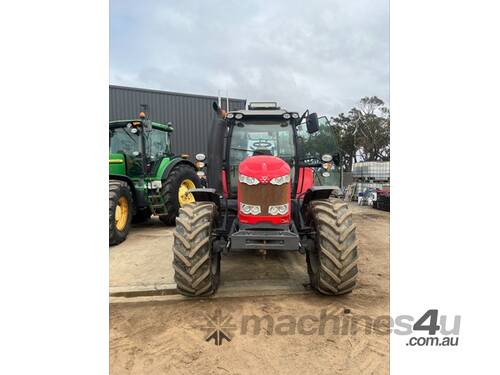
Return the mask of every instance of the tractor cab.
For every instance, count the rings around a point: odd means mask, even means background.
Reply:
[[[112,121],[109,125],[109,135],[110,173],[126,175],[137,178],[142,178],[154,175],[160,166],[162,160],[172,156],[170,142],[170,133],[174,130],[170,124],[162,124],[145,119],[142,112],[140,118],[136,119]]]
[[[290,112],[280,108],[275,102],[249,103],[248,109],[224,113],[220,121],[213,126],[212,137],[208,146],[208,165],[215,165],[220,166],[220,170],[209,168],[207,175],[208,185],[218,190],[222,190],[225,196],[229,198],[236,198],[241,173],[242,163],[257,156],[264,156],[278,158],[289,166],[289,181],[291,198],[300,198],[314,183],[314,175],[333,167],[333,158],[328,152],[321,156],[307,149],[305,140],[317,132],[322,118],[318,119],[316,113],[305,113],[301,116],[296,112]]]
[[[239,166],[247,159],[259,156],[266,156],[255,160],[270,160],[279,159],[288,165],[288,170],[293,172],[296,166],[296,157],[295,126],[294,121],[299,118],[297,113],[289,113],[283,110],[266,108],[258,110],[254,109],[227,114],[229,128],[227,158],[229,191],[231,196],[236,194],[239,181]],[[252,164],[245,163],[243,168]]]

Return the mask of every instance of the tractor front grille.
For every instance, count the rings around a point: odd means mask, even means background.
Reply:
[[[246,204],[257,205],[261,207],[261,213],[255,216],[269,216],[268,209],[269,211],[269,206],[276,205],[282,205],[288,203],[290,184],[286,183],[281,185],[265,184],[260,183],[256,185],[249,185],[240,182],[238,190],[239,197],[239,201]]]

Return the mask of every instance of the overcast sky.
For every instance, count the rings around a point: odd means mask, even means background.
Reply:
[[[240,1],[136,1],[110,0],[110,84],[210,95],[225,94],[228,88],[230,97],[252,100],[277,100],[285,109],[301,112],[308,108],[322,115],[336,115],[340,112],[347,112],[361,97],[375,95],[389,103],[389,0],[331,0],[285,1],[270,0]]]

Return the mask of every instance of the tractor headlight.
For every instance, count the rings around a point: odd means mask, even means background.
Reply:
[[[258,205],[253,205],[242,203],[240,203],[240,211],[245,214],[250,215],[248,214],[257,215],[261,213],[261,207]]]
[[[206,159],[206,155],[202,153],[199,153],[195,155],[195,159],[198,161],[202,162]]]
[[[283,118],[286,119],[290,119],[291,115],[289,113],[285,113],[284,115],[283,113]]]
[[[290,177],[289,175],[286,175],[282,176],[276,177],[272,179],[271,179],[270,183],[274,185],[281,185],[285,183],[289,183],[290,181]]]
[[[239,113],[235,115],[235,118],[238,119],[242,119],[243,117],[244,116],[240,113]]]
[[[199,178],[204,178],[205,176],[205,172],[203,171],[197,171],[196,173]]]
[[[274,215],[278,215],[279,212],[278,207],[279,206],[269,206],[268,211],[269,214]]]
[[[258,215],[261,211],[260,206],[254,205],[251,209],[251,213],[254,215]]]
[[[147,184],[148,189],[160,189],[162,186],[161,180],[155,180],[148,183]]]
[[[277,205],[269,206],[268,211],[268,213],[274,216],[275,215],[284,215],[288,213],[288,204],[285,204],[281,205]]]
[[[256,185],[259,183],[258,179],[257,179],[253,177],[248,176],[241,174],[239,176],[239,181],[248,185]]]

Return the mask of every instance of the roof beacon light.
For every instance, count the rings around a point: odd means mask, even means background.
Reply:
[[[141,111],[139,114],[139,118],[144,119],[146,117],[144,112]]]
[[[249,102],[248,108],[249,110],[264,109],[280,109],[277,104],[277,102],[251,102],[250,104]]]

